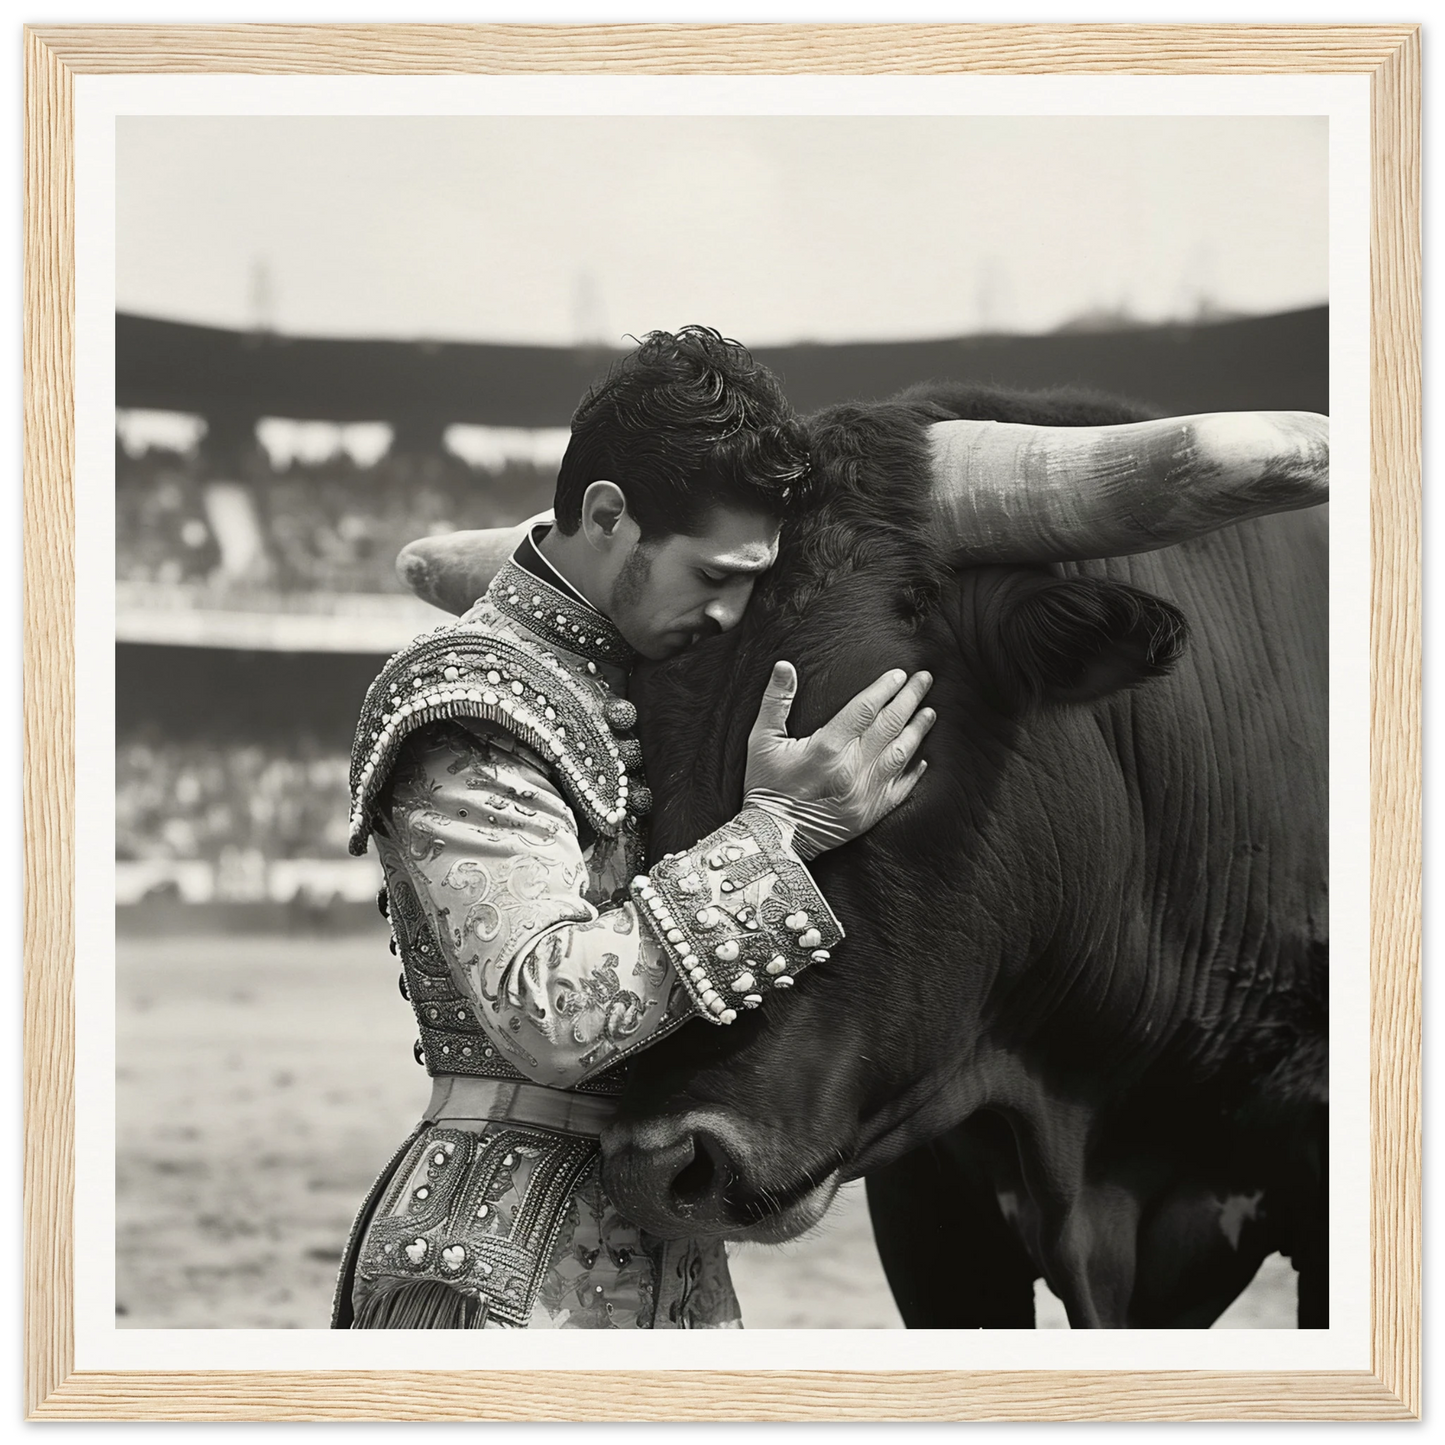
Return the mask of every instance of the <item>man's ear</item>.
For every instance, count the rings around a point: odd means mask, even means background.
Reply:
[[[628,515],[625,495],[615,482],[604,480],[597,480],[588,485],[583,495],[581,510],[581,524],[585,533],[594,546],[604,545],[615,536],[618,525]]]
[[[1188,627],[1182,612],[1162,598],[1121,583],[1096,578],[1030,578],[1002,608],[994,665],[1000,681],[1017,704],[1085,703],[1167,673],[1181,657],[1188,642]]]

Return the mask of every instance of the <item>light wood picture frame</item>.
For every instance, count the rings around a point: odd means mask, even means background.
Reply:
[[[1420,543],[1421,467],[1420,38],[1418,26],[756,25],[90,26],[26,30],[25,315],[25,1168],[27,1411],[31,1419],[218,1420],[1200,1420],[1373,1420],[1417,1418],[1420,1410]],[[73,1249],[75,1078],[73,881],[75,826],[74,500],[75,256],[73,84],[77,75],[161,73],[279,74],[584,73],[634,74],[1367,75],[1372,107],[1370,400],[1371,598],[1371,1365],[1361,1372],[1075,1371],[699,1371],[559,1372],[365,1371],[89,1372],[74,1368]]]

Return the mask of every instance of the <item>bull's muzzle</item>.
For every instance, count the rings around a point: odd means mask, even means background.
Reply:
[[[724,1113],[699,1110],[640,1121],[621,1120],[603,1135],[603,1181],[609,1195],[623,1214],[658,1238],[717,1237],[773,1243],[792,1238],[819,1222],[840,1184],[837,1169],[801,1176],[771,1166],[744,1126]]]

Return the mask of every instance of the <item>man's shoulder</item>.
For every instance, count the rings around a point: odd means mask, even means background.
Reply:
[[[460,619],[421,635],[389,659],[369,689],[358,722],[351,762],[352,806],[349,847],[354,854],[365,852],[372,806],[394,766],[402,744],[415,730],[437,721],[466,719],[487,722],[519,741],[545,761],[572,804],[596,833],[615,834],[625,815],[628,784],[614,733],[617,727],[594,688],[571,676],[558,656],[487,607],[485,599]]]

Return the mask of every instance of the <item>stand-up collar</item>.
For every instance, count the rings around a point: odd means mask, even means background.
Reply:
[[[489,587],[488,596],[499,611],[547,641],[591,661],[629,668],[635,660],[635,653],[612,622],[585,599],[541,554],[529,533]]]

